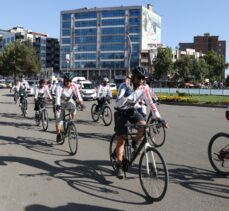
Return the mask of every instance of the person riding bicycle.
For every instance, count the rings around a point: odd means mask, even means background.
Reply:
[[[78,86],[74,83],[72,83],[73,75],[72,73],[68,72],[64,74],[63,79],[64,79],[63,83],[57,85],[56,92],[56,131],[57,133],[56,140],[58,143],[61,142],[61,134],[60,134],[63,123],[63,119],[65,114],[65,110],[69,110],[71,117],[73,120],[76,112],[76,107],[75,100],[77,99],[83,107],[84,107],[82,98],[79,91]]]
[[[153,102],[150,93],[149,87],[144,84],[145,77],[147,76],[147,70],[139,65],[132,70],[132,74],[131,81],[133,85],[133,92],[127,97],[123,96],[118,100],[116,102],[115,109],[116,111],[114,115],[115,122],[115,126],[114,130],[118,137],[117,141],[116,150],[117,166],[116,172],[116,176],[121,179],[123,178],[123,171],[122,166],[123,154],[124,148],[125,136],[127,132],[127,128],[125,125],[128,121],[133,124],[142,125],[147,124],[144,118],[137,110],[136,105],[141,98],[143,97],[148,106],[152,110],[153,118],[162,120],[163,124],[168,127],[167,123],[162,119],[160,114],[157,108]],[[141,140],[144,134],[144,128],[139,128],[137,134],[134,138],[136,142]]]
[[[35,104],[34,110],[36,113],[39,109],[39,101],[40,99],[45,97],[49,97],[50,101],[52,98],[52,97],[49,91],[48,86],[46,86],[46,81],[44,79],[40,79],[42,80],[39,80],[39,84],[37,88],[36,89],[34,98]]]
[[[110,102],[110,98],[112,98],[112,94],[109,84],[109,80],[106,76],[103,80],[103,83],[100,85],[99,85],[97,93],[97,99],[98,105],[96,107],[95,111],[98,112],[101,107],[106,103],[107,100],[108,104]]]
[[[30,88],[29,84],[27,80],[25,80],[24,76],[20,76],[20,80],[17,82],[16,86],[16,90],[19,94],[20,97],[19,106],[21,106],[23,98],[26,97],[27,97],[27,95],[26,91],[29,87]],[[27,111],[26,112],[27,114]]]

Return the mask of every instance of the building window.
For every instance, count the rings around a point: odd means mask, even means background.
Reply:
[[[103,26],[112,25],[125,25],[125,20],[123,19],[104,19],[106,20],[102,20],[102,24]]]
[[[101,13],[102,17],[120,17],[125,15],[125,11],[123,10],[113,10],[109,11],[102,11]]]
[[[76,19],[83,19],[96,18],[96,12],[83,12],[81,13],[76,13],[75,16]]]

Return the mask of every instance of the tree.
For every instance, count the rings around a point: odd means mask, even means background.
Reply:
[[[158,48],[157,56],[156,57],[153,62],[154,70],[153,77],[156,79],[167,79],[168,75],[171,74],[169,75],[173,74],[173,64],[172,57],[173,59],[172,50],[169,48]]]
[[[196,65],[194,57],[189,55],[185,55],[174,63],[174,69],[177,71],[180,78],[179,79],[184,82],[188,82],[197,76],[193,75],[195,74],[194,67]]]
[[[30,41],[23,42],[17,41],[13,42],[15,43],[11,43],[7,45],[7,46],[0,55],[0,74],[2,75],[15,77],[19,75],[31,75],[39,72],[40,70],[40,64],[38,56]]]
[[[215,81],[223,81],[224,79],[224,73],[226,68],[228,68],[228,65],[225,61],[223,56],[219,56],[216,52],[212,51],[210,51],[203,57],[208,65],[209,69],[208,77],[212,82]]]

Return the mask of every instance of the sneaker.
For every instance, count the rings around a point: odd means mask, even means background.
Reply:
[[[115,173],[117,177],[117,178],[122,179],[123,179],[124,175],[123,168],[122,170],[122,165],[118,164],[116,164],[116,168]]]
[[[59,134],[61,133],[57,134],[56,138],[56,142],[59,143],[62,141],[61,138],[61,134]]]

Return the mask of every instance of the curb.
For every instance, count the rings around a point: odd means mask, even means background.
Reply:
[[[166,102],[160,102],[160,104],[172,105],[185,106],[190,106],[201,107],[220,108],[227,108],[227,105],[219,105],[205,104],[194,104],[180,103]]]

